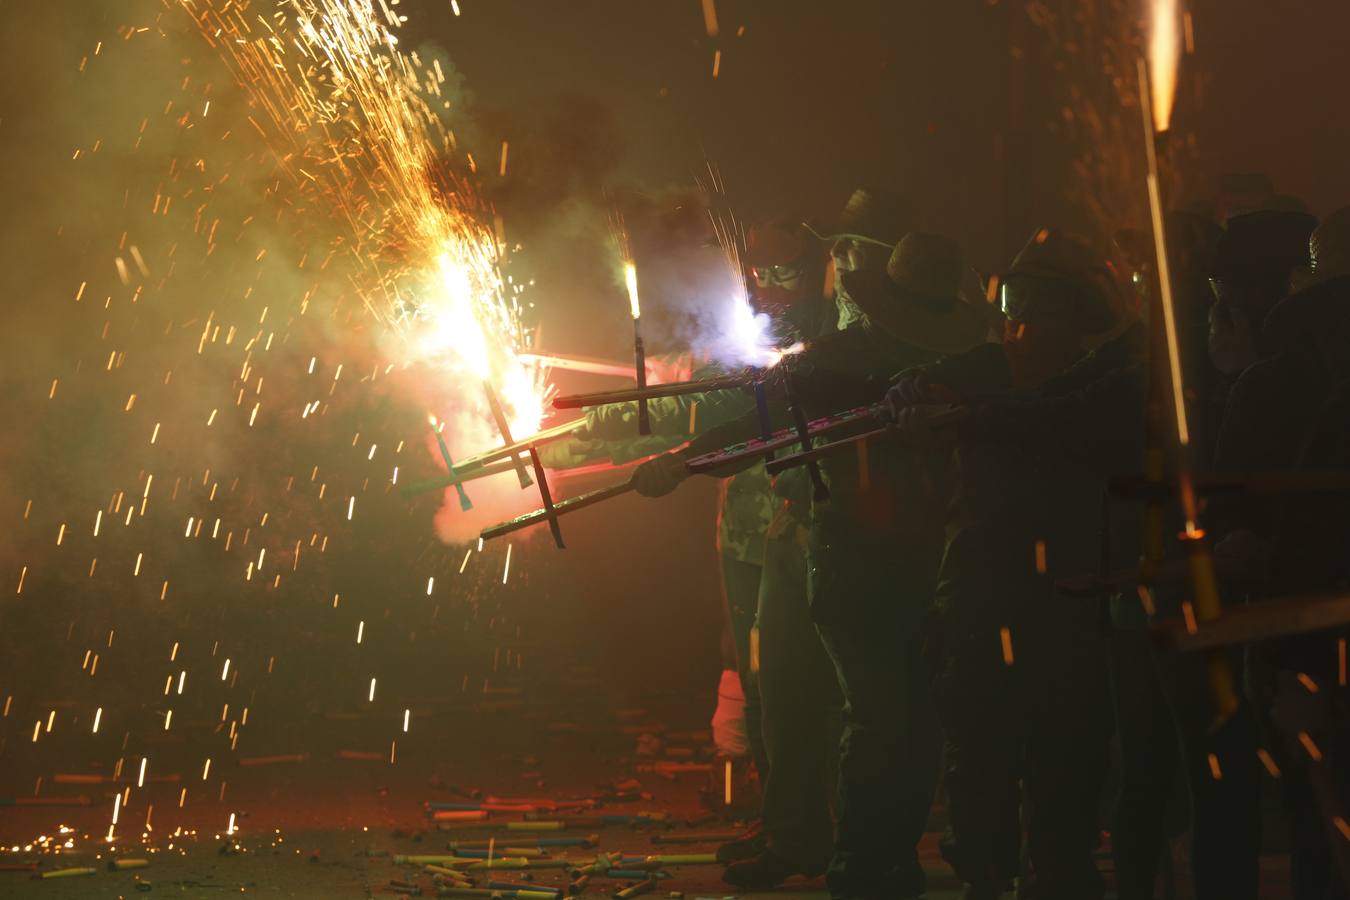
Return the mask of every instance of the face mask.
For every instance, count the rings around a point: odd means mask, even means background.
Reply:
[[[842,285],[842,272],[836,267],[834,279],[834,293],[838,314],[837,329],[843,330],[853,324],[866,321],[866,315],[854,302]]]
[[[1254,331],[1245,312],[1222,301],[1218,301],[1211,306],[1209,313],[1208,353],[1213,366],[1228,377],[1238,375],[1257,359],[1258,353]]]

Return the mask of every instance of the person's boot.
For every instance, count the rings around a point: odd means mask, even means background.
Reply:
[[[725,865],[754,858],[764,851],[767,845],[767,837],[762,833],[760,821],[754,821],[740,837],[719,847],[715,853],[717,861]]]
[[[747,890],[765,890],[779,886],[789,878],[799,875],[808,878],[814,878],[820,876],[824,870],[806,871],[797,864],[784,859],[767,848],[754,857],[730,864],[723,872],[723,881],[732,886]]]

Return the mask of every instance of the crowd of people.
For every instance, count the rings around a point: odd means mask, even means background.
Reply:
[[[1276,776],[1288,826],[1294,898],[1350,897],[1350,829],[1346,816],[1346,630],[1320,616],[1317,629],[1265,641],[1260,629],[1202,653],[1158,649],[1149,632],[1170,620],[1195,633],[1210,616],[1194,602],[1206,571],[1216,572],[1223,611],[1335,604],[1350,575],[1350,494],[1336,477],[1350,462],[1350,208],[1319,220],[1258,178],[1232,179],[1215,208],[1165,216],[1187,440],[1179,443],[1153,235],[1122,230],[1108,248],[1053,228],[1039,229],[1002,274],[976,277],[955,239],[907,229],[896,203],[884,193],[860,188],[826,227],[769,222],[749,231],[745,255],[757,308],[773,316],[782,346],[803,345],[766,374],[760,387],[651,400],[652,435],[636,452],[633,404],[593,408],[576,458],[625,446],[631,458],[660,450],[633,473],[639,493],[661,497],[689,477],[688,461],[792,425],[871,405],[888,432],[768,476],[761,456],[713,471],[725,479],[719,530],[727,615],[749,746],[764,788],[758,825],[720,850],[727,883],[748,891],[823,873],[835,900],[918,898],[926,889],[917,849],[941,786],[947,824],[940,849],[971,898],[1094,899],[1106,891],[1095,857],[1109,832],[1117,897],[1153,898],[1176,835],[1188,829],[1194,894],[1202,900],[1242,900],[1259,896],[1263,777]],[[1109,486],[1140,473],[1156,488],[1125,495]],[[1186,509],[1174,485],[1184,471],[1199,500]],[[856,431],[879,428],[864,415]]]

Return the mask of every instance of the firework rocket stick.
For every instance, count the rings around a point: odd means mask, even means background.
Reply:
[[[862,443],[885,437],[902,438],[904,433],[892,426],[888,426],[848,437],[771,461],[766,466],[769,475],[775,475],[787,469],[803,465],[810,465],[821,459]],[[963,407],[955,407],[951,409],[928,417],[929,428],[948,427],[956,424],[966,417],[968,411]]]
[[[801,441],[802,454],[809,454],[813,447],[813,443],[806,418],[794,394],[791,374],[784,379],[785,395],[796,431]],[[825,484],[817,462],[813,459],[807,459],[806,463],[813,486],[813,497],[816,502],[822,502],[829,499],[829,490]],[[760,385],[756,385],[757,403],[761,394]]]
[[[456,464],[449,475],[410,483],[400,489],[401,495],[406,498],[453,485],[516,470],[518,464],[511,456],[526,452],[530,446],[539,446],[569,437],[585,429],[586,419],[578,419],[543,430],[527,438],[521,439],[510,445],[483,453]]]
[[[687,463],[688,470],[693,474],[713,473],[720,468],[741,462],[752,457],[762,457],[767,452],[789,447],[802,440],[796,428],[785,428],[774,432],[766,438],[760,438],[729,446],[723,449],[691,458]],[[879,403],[849,410],[834,415],[812,420],[807,423],[808,436],[816,437],[877,419],[882,413],[882,407]]]
[[[576,409],[609,404],[654,399],[720,390],[743,388],[749,385],[753,379],[753,371],[736,374],[683,382],[672,382],[635,389],[629,389],[554,397],[553,403],[554,409]]]
[[[535,471],[545,514],[548,519],[549,526],[557,547],[561,550],[565,548],[561,531],[544,470],[536,448],[530,446],[529,453],[532,465]]]
[[[484,380],[483,385],[490,411],[506,446],[514,444],[505,414],[495,390],[489,381]],[[531,486],[532,482],[519,457],[512,456],[521,488],[525,489]]]
[[[632,369],[626,364],[609,360],[571,355],[530,352],[517,354],[517,358],[526,362],[533,362],[549,368],[580,372],[588,374],[624,378],[632,377]]]
[[[483,530],[480,535],[482,539],[489,540],[547,521],[556,523],[557,517],[613,498],[629,492],[634,489],[633,482],[629,480],[579,496],[560,501],[544,508]]]
[[[449,451],[439,427],[436,423],[432,423],[432,430],[435,435],[442,458],[449,474],[450,483],[454,486],[458,495],[462,511],[472,510],[473,505],[463,487],[457,474]]]
[[[400,487],[400,493],[405,499],[451,486],[456,481],[463,483],[517,470],[518,463],[510,460],[505,460],[500,462],[472,468],[466,472],[463,463],[455,467],[456,477],[445,476],[413,482]]]
[[[1177,479],[1185,523],[1182,540],[1191,571],[1194,617],[1202,621],[1217,618],[1222,612],[1213,557],[1204,530],[1198,527],[1196,497],[1190,469],[1189,432],[1164,224],[1158,152],[1158,134],[1167,128],[1165,111],[1155,119],[1147,61],[1139,59],[1138,69],[1148,171],[1147,184],[1153,230],[1159,305],[1161,309],[1162,335],[1156,334],[1150,345],[1154,356],[1150,370],[1150,421],[1145,462],[1146,474],[1159,481],[1165,476],[1163,434],[1159,420],[1165,416],[1166,400],[1163,385],[1170,385],[1171,405],[1175,420],[1178,451],[1176,455]],[[1205,654],[1210,696],[1215,708],[1216,722],[1225,722],[1239,706],[1234,672],[1224,649],[1212,649]],[[1144,550],[1145,566],[1160,560],[1162,517],[1157,503],[1146,506]],[[1165,344],[1166,368],[1159,352],[1159,344]]]

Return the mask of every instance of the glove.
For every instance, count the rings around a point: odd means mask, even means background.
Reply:
[[[637,436],[637,403],[614,403],[591,407],[586,410],[586,428],[589,438],[605,441],[617,441]]]
[[[545,468],[558,470],[578,467],[595,461],[602,456],[603,446],[599,441],[572,438],[551,442],[536,448],[541,462]]]
[[[668,453],[658,456],[639,465],[633,472],[633,482],[635,491],[645,497],[659,497],[670,493],[689,476],[684,460],[677,455]]]
[[[962,401],[958,393],[945,385],[928,383],[922,374],[914,374],[901,377],[888,390],[884,399],[884,405],[889,419],[893,422],[898,422],[902,411],[908,407],[929,404],[959,405]]]
[[[899,410],[895,420],[895,430],[907,438],[914,445],[929,449],[938,449],[951,446],[955,441],[956,432],[954,428],[946,426],[934,427],[933,420],[937,414],[951,412],[951,406],[944,404],[922,404],[907,406]]]

